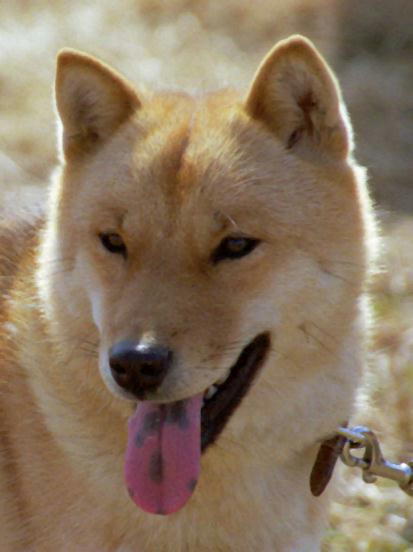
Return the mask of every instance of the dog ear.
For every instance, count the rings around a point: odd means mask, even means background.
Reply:
[[[103,63],[93,57],[71,49],[63,49],[58,55],[55,88],[57,110],[63,126],[63,151],[66,158],[76,157],[92,150],[102,143],[127,119],[139,108],[140,102],[134,88],[123,77]]]
[[[277,44],[260,65],[254,78],[246,99],[245,108],[254,119],[262,121],[283,143],[287,149],[295,149],[297,153],[308,147],[338,158],[344,158],[348,155],[351,145],[351,131],[337,82],[331,70],[311,42],[302,36],[293,36]]]

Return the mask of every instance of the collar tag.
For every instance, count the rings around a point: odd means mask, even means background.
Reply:
[[[310,489],[313,496],[320,496],[327,486],[332,476],[336,462],[343,449],[346,439],[344,436],[337,435],[327,440],[323,441],[318,452],[310,477]]]

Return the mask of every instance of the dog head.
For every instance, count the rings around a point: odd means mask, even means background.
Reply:
[[[54,190],[43,255],[43,282],[48,281],[48,303],[65,322],[67,331],[80,337],[90,331],[98,333],[100,373],[111,391],[121,397],[169,403],[207,392],[207,400],[228,394],[237,406],[261,364],[276,366],[278,380],[293,376],[283,368],[318,363],[334,352],[355,315],[356,299],[362,289],[365,264],[363,202],[351,156],[351,133],[336,80],[312,44],[302,37],[293,37],[276,45],[262,62],[244,98],[228,90],[194,97],[185,94],[140,92],[116,72],[90,56],[66,49],[59,54],[56,84],[56,102],[61,124],[62,175]],[[60,274],[46,262],[52,258],[62,259],[65,269]]]

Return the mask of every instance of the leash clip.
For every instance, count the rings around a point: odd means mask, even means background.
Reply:
[[[398,483],[400,488],[409,495],[413,497],[413,461],[406,463],[395,463],[387,461],[384,457],[381,451],[379,441],[373,431],[366,427],[362,426],[357,426],[350,428],[340,427],[337,432],[340,436],[347,438],[341,454],[341,459],[348,467],[359,467],[362,471],[363,480],[367,483],[372,483],[376,481],[377,477],[381,477],[392,480]],[[351,450],[364,448],[364,453],[360,455],[353,454]]]

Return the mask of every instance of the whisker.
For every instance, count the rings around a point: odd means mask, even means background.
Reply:
[[[318,337],[313,333],[309,331],[306,325],[302,324],[299,328],[306,336],[311,338],[314,341],[320,345],[320,347],[327,351],[328,353],[333,354],[334,354],[332,350]],[[316,328],[320,330],[317,325],[312,322],[312,323]]]
[[[330,263],[342,264],[357,267],[364,268],[364,265],[360,263],[356,263],[352,261],[345,260],[327,259],[322,259]]]
[[[323,272],[344,282],[350,285],[356,285],[356,282],[352,280],[348,279],[341,275],[339,275],[323,267]]]

